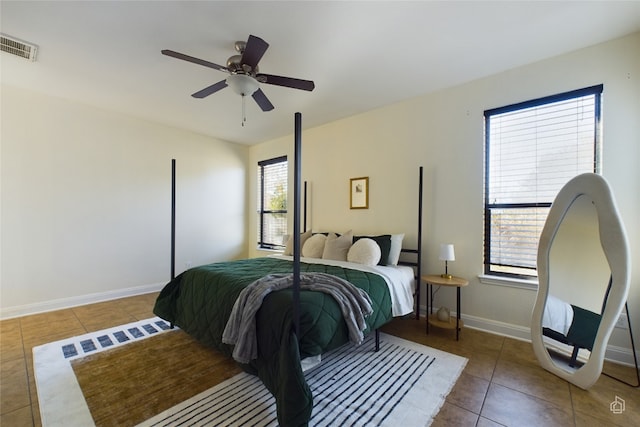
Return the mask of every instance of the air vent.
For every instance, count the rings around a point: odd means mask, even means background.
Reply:
[[[36,61],[37,46],[4,34],[0,34],[0,50],[19,57],[32,61]]]

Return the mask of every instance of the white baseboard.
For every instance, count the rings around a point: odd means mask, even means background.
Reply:
[[[618,346],[608,345],[605,354],[605,359],[614,362],[622,364],[629,366],[634,366],[634,358],[632,350],[629,348],[620,347]]]
[[[489,319],[482,318],[463,314],[462,316],[465,326],[475,329],[495,334],[529,342],[531,341],[531,337],[530,328]]]
[[[531,342],[531,337],[530,328],[526,327],[474,316],[462,314],[461,318],[464,322],[465,327],[467,327],[494,334],[524,341]],[[605,359],[609,361],[629,366],[634,366],[634,358],[632,349],[612,345],[608,345],[605,355]],[[426,307],[421,307],[421,313],[426,313]],[[453,310],[450,314],[452,316],[458,316]]]
[[[0,320],[2,320],[29,315],[69,308],[84,305],[107,301],[122,298],[160,291],[167,282],[162,282],[135,287],[71,297],[52,300],[43,302],[3,308],[0,309]]]
[[[526,341],[531,343],[531,337],[530,328],[476,317],[462,315],[465,325],[472,328],[495,334]],[[633,349],[616,346],[608,344],[605,354],[605,359],[609,361],[629,366],[634,366]]]

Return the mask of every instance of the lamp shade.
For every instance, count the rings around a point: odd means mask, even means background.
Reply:
[[[453,244],[441,244],[440,247],[440,252],[439,259],[445,261],[454,261],[455,259],[454,246]]]
[[[259,87],[258,81],[251,77],[243,74],[232,74],[226,79],[226,83],[230,86],[235,93],[244,96],[252,95]]]

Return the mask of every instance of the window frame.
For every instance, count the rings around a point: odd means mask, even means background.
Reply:
[[[588,96],[594,96],[594,118],[593,165],[592,172],[601,173],[602,160],[601,155],[602,145],[601,116],[603,84],[592,86],[526,101],[484,111],[485,148],[484,157],[484,186],[483,209],[484,214],[483,223],[483,276],[529,282],[537,279],[536,268],[517,266],[499,265],[507,268],[529,271],[535,274],[527,274],[522,271],[516,272],[498,271],[493,267],[499,264],[492,263],[491,254],[492,222],[491,209],[549,209],[553,200],[546,202],[533,201],[529,203],[490,203],[490,181],[491,167],[490,163],[491,155],[491,118],[497,115],[537,107]]]
[[[265,227],[266,215],[275,214],[287,214],[288,210],[275,210],[265,209],[265,199],[264,195],[265,187],[265,167],[281,163],[285,163],[287,166],[287,181],[288,179],[288,164],[287,155],[281,156],[264,160],[258,162],[258,180],[259,178],[258,193],[259,203],[257,211],[259,217],[257,233],[257,245],[258,249],[271,250],[280,250],[285,248],[284,241],[281,245],[274,242],[265,242]]]

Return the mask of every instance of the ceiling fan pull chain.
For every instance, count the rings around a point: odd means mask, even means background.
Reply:
[[[243,128],[246,121],[246,106],[245,108],[246,103],[245,102],[245,98],[246,98],[244,94],[241,95],[242,101],[242,124]]]

